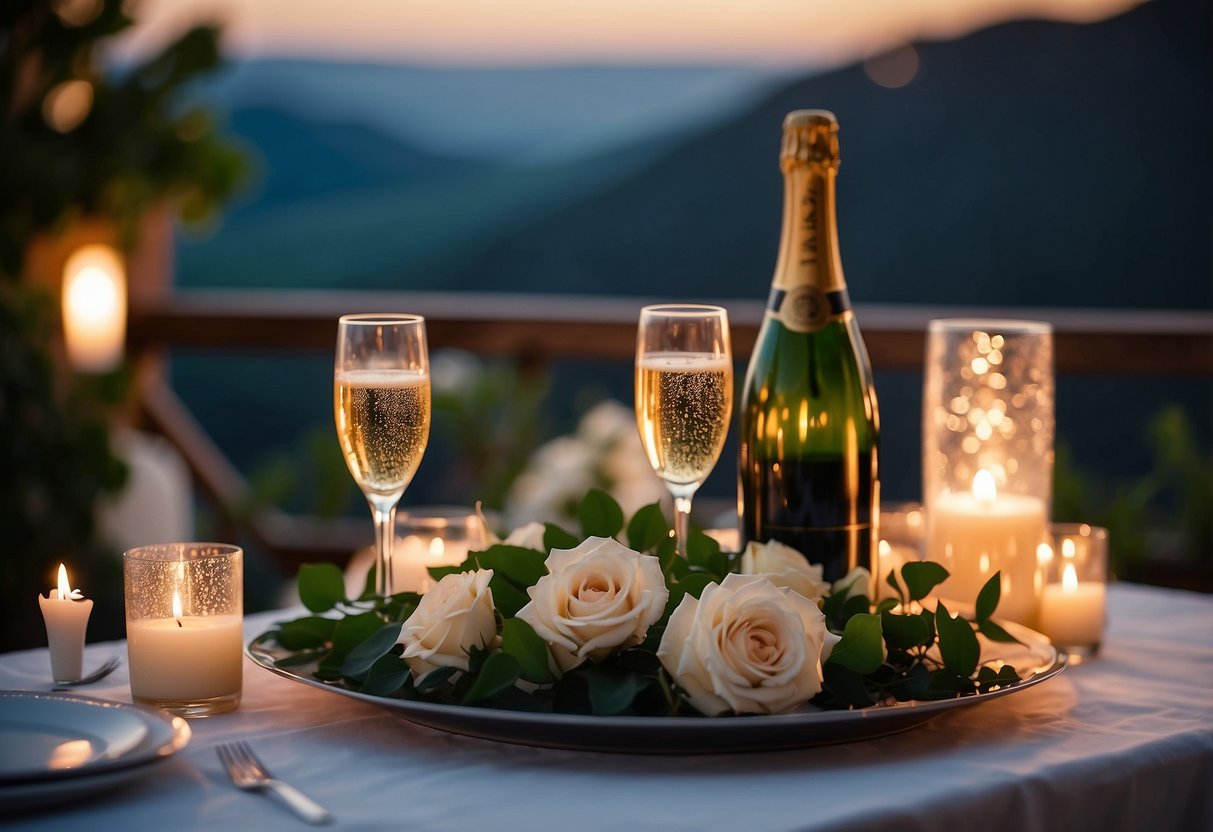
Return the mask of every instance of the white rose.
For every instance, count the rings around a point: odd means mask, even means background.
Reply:
[[[813,601],[820,601],[830,589],[830,583],[823,579],[823,567],[809,562],[798,550],[770,539],[766,544],[751,541],[743,552],[740,564],[741,574],[766,576],[776,586],[789,588]]]
[[[422,596],[417,608],[404,623],[399,641],[404,647],[403,656],[417,679],[440,667],[452,667],[465,671],[469,668],[469,652],[472,647],[488,648],[492,646],[497,636],[491,589],[487,586],[493,575],[492,569],[445,575],[432,589]]]
[[[672,614],[657,653],[661,663],[687,695],[691,704],[704,715],[787,712],[796,708],[821,691],[822,664],[839,638],[828,631],[823,615],[815,603],[789,588],[777,587],[763,576],[728,574],[721,584],[708,584],[698,600],[687,594]]]
[[[544,541],[546,529],[545,524],[538,522],[531,522],[512,531],[503,541],[504,545],[514,546],[546,552]]]
[[[866,567],[855,567],[843,577],[835,581],[831,590],[831,595],[839,595],[845,598],[855,595],[862,595],[870,597],[872,575]]]
[[[572,550],[553,549],[545,562],[549,573],[527,590],[531,600],[516,616],[529,624],[547,643],[557,676],[577,667],[587,659],[600,661],[617,649],[638,644],[643,640],[649,627],[663,615],[668,599],[668,593],[658,559],[629,549],[611,538],[591,537]]]

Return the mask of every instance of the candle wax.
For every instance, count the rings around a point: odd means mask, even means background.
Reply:
[[[127,623],[128,652],[131,690],[133,697],[150,700],[202,700],[239,693],[241,689],[243,654],[242,616],[237,615],[183,616],[179,619],[172,618],[132,620]]]
[[[51,589],[48,596],[39,596],[39,603],[46,626],[53,678],[56,682],[75,681],[83,676],[83,652],[87,625],[94,602],[88,599],[83,600],[59,599],[58,589]]]
[[[1001,494],[991,500],[978,500],[969,493],[940,495],[928,517],[928,559],[938,562],[949,571],[950,577],[938,590],[939,596],[972,606],[981,588],[995,572],[1001,571],[1001,597],[995,616],[1035,627],[1038,612],[1037,581],[1038,568],[1037,547],[1045,539],[1046,515],[1044,501],[1034,497]]]
[[[1043,587],[1040,609],[1040,631],[1058,646],[1093,646],[1101,643],[1105,618],[1105,584],[1097,582],[1081,582],[1073,589],[1068,590],[1060,583],[1048,584]]]

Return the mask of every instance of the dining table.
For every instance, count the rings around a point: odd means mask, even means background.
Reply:
[[[307,825],[271,796],[235,789],[216,752],[217,744],[243,738],[275,775],[331,811],[335,828],[419,832],[461,830],[588,832],[612,830],[903,830],[1149,830],[1213,830],[1213,595],[1122,582],[1109,585],[1107,629],[1100,653],[1024,691],[945,712],[896,735],[793,749],[697,754],[644,754],[538,747],[437,730],[401,718],[398,712],[277,675],[244,657],[242,701],[235,711],[189,721],[189,742],[175,752],[145,763],[113,786],[78,797],[68,790],[50,805],[0,807],[0,828],[38,830],[112,829],[127,832],[302,829]],[[0,689],[50,692],[49,650],[42,648],[0,654]],[[71,694],[130,704],[125,641],[91,643],[85,647],[85,669],[118,654],[125,662],[112,676]],[[277,622],[299,616],[300,608],[248,613],[243,621],[246,645]]]

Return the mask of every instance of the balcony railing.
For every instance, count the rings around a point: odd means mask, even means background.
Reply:
[[[140,302],[131,310],[130,345],[136,355],[150,355],[180,347],[224,351],[312,351],[329,354],[335,346],[337,316],[347,312],[390,310],[424,314],[431,346],[462,349],[481,355],[514,359],[524,368],[540,368],[552,361],[574,359],[630,362],[634,357],[636,322],[645,299],[511,294],[324,292],[302,291],[207,291],[176,292]],[[1213,312],[1022,308],[987,309],[951,307],[859,305],[856,312],[875,370],[921,371],[928,320],[944,317],[1021,318],[1049,321],[1054,329],[1056,367],[1058,374],[1213,378]],[[147,423],[174,443],[186,460],[202,493],[214,504],[232,532],[245,532],[286,570],[313,559],[344,562],[353,551],[370,543],[369,524],[353,520],[319,521],[267,509],[247,514],[249,485],[157,373],[144,373],[139,397]],[[736,358],[744,359],[752,348],[764,313],[761,301],[716,299],[728,308]]]

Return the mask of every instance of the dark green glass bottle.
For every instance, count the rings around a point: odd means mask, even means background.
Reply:
[[[820,110],[798,110],[785,117],[780,161],[785,183],[782,233],[768,307],[748,366],[740,408],[739,496],[742,513],[742,542],[777,540],[802,552],[810,562],[823,565],[826,580],[836,580],[858,565],[872,570],[879,514],[879,416],[869,359],[849,301],[839,253],[835,206],[835,180],[839,164],[837,121],[832,113]]]

